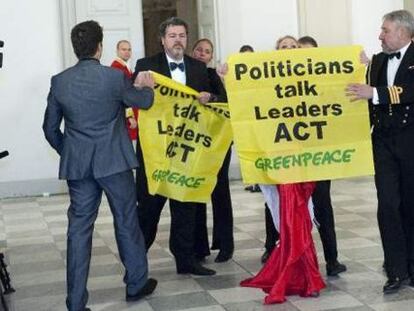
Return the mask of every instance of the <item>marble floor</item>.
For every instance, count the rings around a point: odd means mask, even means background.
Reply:
[[[405,311],[414,311],[414,289],[406,286],[398,294],[383,296],[382,287],[385,280],[382,270],[382,252],[376,220],[376,196],[372,178],[358,178],[333,182],[332,189],[339,249],[339,259],[348,266],[348,271],[337,277],[326,277],[321,245],[318,234],[314,233],[321,270],[327,283],[327,287],[318,298],[303,298],[292,295],[284,304],[263,306],[264,293],[260,290],[240,287],[239,282],[257,272],[261,268],[260,257],[263,251],[264,227],[263,195],[245,192],[240,182],[231,183],[234,211],[236,248],[233,260],[220,264],[214,263],[215,251],[208,259],[206,265],[218,271],[214,277],[197,277],[189,275],[176,275],[173,259],[168,249],[169,225],[169,215],[167,207],[163,213],[156,242],[149,252],[150,275],[159,280],[159,285],[153,295],[136,303],[128,303],[124,301],[123,269],[118,258],[112,224],[112,218],[106,203],[102,204],[97,222],[93,243],[93,255],[88,285],[90,293],[89,305],[93,311],[120,311],[124,310],[157,311],[177,310],[198,311],[250,311],[254,310],[297,311],[331,310],[340,311],[392,310]],[[0,249],[5,253],[15,292],[7,297],[12,310],[21,311],[65,310],[65,251],[66,211],[68,204],[68,195],[59,196],[7,199],[0,200]],[[208,224],[211,230],[211,208]]]

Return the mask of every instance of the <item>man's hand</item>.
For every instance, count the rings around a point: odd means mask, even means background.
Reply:
[[[135,118],[134,117],[130,117],[127,119],[129,123],[129,128],[132,129],[136,129],[138,124]]]
[[[360,62],[365,65],[367,66],[368,64],[369,66],[370,60],[366,54],[364,50],[362,52],[361,50],[359,57],[360,55]]]
[[[207,104],[209,101],[211,97],[211,94],[207,92],[200,92],[199,94],[198,101],[202,104]]]
[[[352,84],[348,84],[347,89],[346,87],[345,91],[346,96],[351,98],[351,101],[354,101],[362,99],[371,99],[373,96],[373,87],[370,86],[365,84],[358,84],[354,83]]]
[[[134,86],[137,87],[149,87],[152,89],[153,89],[155,84],[154,79],[152,75],[149,71],[141,71],[143,72],[139,72],[134,81]]]

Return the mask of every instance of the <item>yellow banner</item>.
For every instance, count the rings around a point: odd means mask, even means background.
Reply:
[[[139,117],[139,132],[141,147],[143,152],[145,168],[150,194],[159,194],[183,202],[210,202],[210,197],[216,183],[217,175],[232,140],[232,135],[227,104],[201,105],[196,98],[198,92],[169,78],[153,72],[156,81],[154,105],[148,111],[140,110]]]
[[[334,48],[317,48],[286,50],[258,53],[246,53],[233,55],[228,59],[229,71],[226,77],[226,89],[228,94],[235,144],[240,160],[243,179],[245,183],[275,184],[330,179],[373,174],[372,152],[369,123],[368,106],[366,101],[351,102],[345,95],[345,88],[348,83],[364,83],[365,67],[360,63],[359,56],[362,49],[358,45]]]

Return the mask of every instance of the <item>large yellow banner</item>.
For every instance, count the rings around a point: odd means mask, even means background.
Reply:
[[[204,202],[210,201],[210,197],[216,183],[217,175],[232,140],[232,135],[227,105],[222,104],[206,105],[201,105],[196,98],[198,92],[169,78],[153,72],[156,81],[154,105],[148,111],[140,110],[139,117],[139,136],[144,158],[145,169],[148,182],[148,186],[150,194],[159,194],[179,201]]]
[[[286,50],[258,53],[246,53],[233,55],[228,59],[229,71],[226,77],[226,89],[228,94],[235,144],[240,160],[243,179],[246,183],[274,184],[329,179],[373,174],[372,154],[367,101],[351,102],[345,95],[345,88],[348,83],[364,83],[365,68],[360,62],[359,55],[362,49],[358,45],[334,48],[319,48]]]

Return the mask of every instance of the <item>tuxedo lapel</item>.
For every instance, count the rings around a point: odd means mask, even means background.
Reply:
[[[186,76],[186,81],[191,81],[191,78],[193,78],[192,70],[192,66],[191,66],[189,61],[188,56],[184,55],[185,72]]]
[[[192,88],[197,89],[196,83],[199,78],[200,75],[198,74],[197,69],[189,56],[185,55],[184,56],[185,71],[186,77],[186,85]]]
[[[398,69],[394,80],[394,84],[396,85],[401,84],[404,74],[407,72],[408,68],[414,65],[414,44],[412,43],[411,43],[408,48],[402,60]]]
[[[371,61],[372,67],[371,65],[370,81],[370,85],[378,85],[380,79],[383,72],[383,66],[386,66],[387,59],[387,55],[383,53],[379,53],[381,54],[374,55]]]
[[[160,53],[159,54],[159,73],[163,75],[171,78],[171,74],[166,56],[164,52]]]

